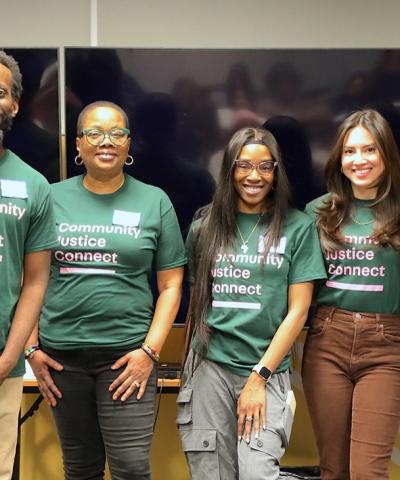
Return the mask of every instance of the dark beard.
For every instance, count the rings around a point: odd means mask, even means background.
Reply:
[[[10,130],[12,126],[13,120],[12,112],[10,111],[5,111],[1,112],[0,110],[0,129],[3,133],[8,131]]]

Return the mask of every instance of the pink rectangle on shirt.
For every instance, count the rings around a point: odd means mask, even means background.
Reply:
[[[60,274],[101,274],[112,275],[116,273],[115,270],[104,269],[94,268],[90,268],[68,267],[60,267]]]
[[[364,291],[369,291],[380,292],[384,290],[384,286],[382,285],[377,285],[357,284],[353,284],[331,281],[327,281],[326,284],[327,287],[345,290]]]

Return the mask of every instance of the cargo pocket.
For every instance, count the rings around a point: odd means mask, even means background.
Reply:
[[[281,436],[276,432],[268,429],[265,431],[260,431],[260,435],[257,440],[252,434],[249,446],[245,445],[240,447],[239,454],[239,466],[240,478],[248,480],[253,480],[278,478],[279,474],[279,468],[280,460],[284,452]]]
[[[177,399],[178,406],[177,421],[178,426],[190,424],[192,421],[192,396],[193,392],[192,388],[184,388],[179,392]]]
[[[283,446],[286,448],[288,447],[290,439],[293,423],[294,417],[290,406],[286,404],[284,411],[282,421],[282,425],[281,427],[277,429],[277,432],[281,438]]]
[[[281,458],[284,452],[282,436],[278,432],[271,430],[267,428],[267,430],[262,432],[260,430],[260,435],[258,439],[255,439],[254,435],[251,436],[250,443],[250,448],[264,453],[272,457],[279,464]]]
[[[218,454],[216,446],[217,436],[216,430],[204,429],[191,429],[181,428],[180,431],[182,446],[186,456],[189,465],[192,478],[200,478],[204,477],[208,480],[220,480],[220,472]]]

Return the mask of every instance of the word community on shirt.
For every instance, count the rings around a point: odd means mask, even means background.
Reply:
[[[26,211],[26,208],[22,208],[17,205],[13,204],[12,202],[8,202],[8,204],[2,203],[0,205],[0,214],[11,215],[17,217],[18,221],[22,219]]]
[[[223,253],[219,253],[216,257],[215,264],[222,262],[228,262],[234,264],[238,263],[253,264],[262,264],[265,260],[265,264],[275,266],[280,269],[282,265],[284,260],[283,256],[279,255],[275,255],[270,253],[264,257],[263,255],[251,255],[243,254]]]

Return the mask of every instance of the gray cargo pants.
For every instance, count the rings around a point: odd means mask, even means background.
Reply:
[[[257,440],[252,433],[249,446],[243,439],[240,443],[237,437],[237,400],[248,378],[234,374],[216,363],[205,359],[199,360],[197,355],[192,350],[186,360],[181,389],[178,398],[178,413],[177,422],[179,427],[183,449],[185,453],[193,480],[275,480],[279,478],[279,462],[287,445],[288,433],[283,433],[283,418],[286,405],[285,400],[290,387],[289,372],[274,374],[266,387],[267,403],[267,430],[261,429]]]

